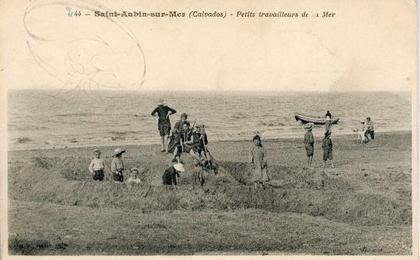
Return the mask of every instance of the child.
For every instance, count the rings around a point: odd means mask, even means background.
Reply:
[[[113,159],[111,163],[111,171],[115,182],[123,182],[124,180],[123,172],[124,170],[124,165],[122,159],[122,154],[126,152],[127,151],[120,149],[122,148],[118,148],[114,150],[114,152]]]
[[[366,124],[365,122],[366,128],[365,135],[368,140],[373,140],[374,138],[374,125],[370,117],[367,117],[366,120]]]
[[[358,135],[358,141],[359,139],[361,144],[366,143],[369,141],[368,138],[367,139],[365,132],[366,134],[366,129],[367,129],[365,125],[365,123],[363,120],[361,123],[362,127],[361,130],[355,129],[355,133],[356,131]]]
[[[127,183],[134,183],[139,184],[141,181],[139,177],[138,178],[139,172],[140,171],[136,168],[132,168],[130,172],[129,179],[128,177]]]
[[[163,185],[166,185],[171,186],[175,189],[176,189],[177,181],[177,176],[180,177],[179,173],[185,171],[182,163],[174,163],[174,165],[167,169],[165,171],[162,177]]]
[[[166,105],[164,100],[162,98],[159,102],[159,106],[154,109],[151,113],[152,116],[158,116],[158,127],[159,133],[161,137],[161,152],[168,152],[168,148],[169,142],[168,142],[171,129],[171,123],[169,117],[171,115],[175,114],[176,112],[177,111],[171,108]]]
[[[251,164],[254,166],[254,173],[251,179],[251,180],[254,184],[254,188],[258,188],[258,186],[264,187],[263,183],[269,181],[269,178],[267,174],[267,161],[266,156],[267,156],[266,152],[261,143],[261,139],[259,135],[255,135],[253,139],[254,144],[251,148],[249,154]]]
[[[325,134],[322,145],[323,153],[323,165],[324,169],[326,166],[326,162],[328,159],[331,160],[331,167],[334,168],[333,159],[333,146],[332,141],[330,137],[331,136],[331,132],[330,131],[326,131]]]
[[[204,170],[202,169],[202,165],[199,159],[194,159],[194,167],[192,173],[193,171],[193,183],[194,187],[198,184],[196,183],[200,183],[200,186],[203,186],[204,182],[205,182],[204,177]]]
[[[327,116],[325,120],[325,132],[329,132],[327,131],[331,132],[332,122],[331,117]]]
[[[304,137],[304,143],[306,151],[307,159],[307,163],[308,167],[311,167],[312,159],[313,161],[314,147],[314,137],[312,132],[313,124],[310,123],[305,126],[305,127],[307,130]]]
[[[103,181],[104,177],[104,171],[105,165],[104,160],[100,158],[101,153],[100,150],[96,149],[94,151],[95,157],[91,162],[89,166],[89,170],[92,174],[93,176],[93,180],[98,181]]]
[[[183,127],[176,145],[173,153],[172,162],[179,161],[182,153],[185,152],[189,152],[190,150],[189,144],[191,143],[192,132],[190,128],[190,124],[188,122],[184,122]]]

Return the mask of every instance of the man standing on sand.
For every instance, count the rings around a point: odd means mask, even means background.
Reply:
[[[162,139],[161,148],[161,152],[167,152],[168,150],[168,140],[171,129],[171,125],[170,121],[169,116],[176,113],[176,110],[173,109],[167,106],[166,105],[163,99],[161,99],[158,106],[152,111],[151,115],[154,116],[158,115],[158,128],[160,135]]]

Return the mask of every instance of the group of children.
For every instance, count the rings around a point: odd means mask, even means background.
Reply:
[[[125,169],[124,164],[122,158],[122,154],[126,152],[120,148],[114,149],[113,158],[111,162],[111,172],[112,176],[111,177],[114,182],[120,183],[124,182],[124,173]],[[105,178],[105,171],[106,165],[104,159],[101,158],[101,151],[98,149],[94,149],[94,158],[91,162],[89,166],[89,170],[92,175],[94,181],[103,181]],[[129,176],[126,182],[129,183],[140,183],[141,181],[139,174],[139,170],[136,168],[131,168]]]
[[[164,171],[162,178],[162,184],[176,188],[177,180],[181,173],[185,171],[183,163],[180,158],[182,153],[187,153],[192,156],[194,165],[193,172],[194,183],[198,183],[201,187],[204,183],[204,170],[213,170],[217,175],[217,167],[212,157],[207,148],[208,143],[207,136],[204,125],[191,124],[188,120],[187,114],[183,113],[179,121],[175,123],[173,130],[168,116],[177,113],[174,109],[170,108],[165,105],[162,99],[160,105],[150,114],[158,116],[158,128],[162,141],[161,152],[173,153],[172,160],[172,165]],[[270,179],[267,169],[267,154],[265,149],[262,144],[260,135],[256,134],[253,138],[253,144],[249,151],[249,161],[253,168],[250,180],[254,184],[256,188],[263,187]],[[331,114],[328,110],[326,115],[324,136],[322,141],[323,159],[323,167],[326,167],[326,163],[329,159],[333,168],[333,144],[331,138],[332,127]],[[116,182],[124,182],[124,164],[122,158],[122,154],[126,152],[120,148],[114,150],[111,166],[112,179]],[[94,180],[103,181],[104,177],[105,164],[104,160],[100,158],[101,152],[97,149],[94,150],[95,157],[91,162],[89,166],[89,170],[92,174]],[[305,125],[306,132],[304,138],[304,142],[307,158],[307,165],[311,168],[314,152],[314,146],[315,140],[312,132],[314,125],[312,122]],[[129,177],[125,182],[140,183],[139,172],[137,168],[132,168]],[[368,116],[366,123],[366,128],[362,135],[369,135],[372,140],[374,138],[373,125]]]
[[[359,140],[361,144],[368,143],[369,141],[374,139],[374,125],[370,117],[367,117],[366,120],[361,122],[362,127],[361,130],[355,129],[354,132],[357,132],[358,136],[358,140]]]
[[[331,119],[331,115],[329,111],[327,111],[326,119],[325,122],[325,126],[324,137],[322,141],[323,159],[323,166],[325,169],[327,160],[330,160],[332,169],[334,168],[333,159],[333,144],[331,138],[332,126]],[[308,167],[311,167],[313,159],[314,151],[314,146],[315,140],[312,131],[314,125],[313,123],[309,123],[305,125],[306,132],[304,136],[304,144],[306,152],[307,158],[307,163]]]

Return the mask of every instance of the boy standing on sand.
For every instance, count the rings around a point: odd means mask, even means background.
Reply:
[[[269,178],[267,174],[267,161],[266,157],[267,155],[265,150],[261,143],[261,139],[259,135],[255,135],[253,139],[254,144],[251,148],[249,154],[249,159],[254,168],[254,172],[252,176],[251,180],[254,184],[255,189],[256,188],[260,187],[264,187],[263,183],[269,181]]]
[[[122,154],[126,152],[127,151],[120,149],[122,148],[118,148],[114,150],[114,152],[113,159],[111,163],[111,170],[114,182],[123,182],[124,180],[123,173],[124,169],[124,165],[122,159]]]
[[[92,174],[93,176],[93,180],[98,181],[103,181],[104,177],[104,173],[105,165],[104,160],[100,158],[101,153],[100,150],[96,149],[94,151],[95,157],[91,162],[89,166],[89,170]]]
[[[312,131],[313,125],[314,124],[310,123],[305,126],[305,127],[307,130],[304,137],[304,143],[306,151],[307,159],[307,163],[308,167],[311,167],[312,159],[313,161],[314,147],[314,137]]]
[[[331,160],[331,167],[334,168],[333,159],[333,146],[331,138],[331,133],[330,131],[326,131],[324,137],[322,144],[323,154],[323,165],[324,169],[326,166],[326,162],[328,159]]]
[[[162,139],[161,150],[161,152],[168,152],[168,144],[169,144],[168,140],[171,129],[171,125],[170,121],[169,116],[175,114],[176,112],[177,111],[165,105],[165,103],[163,99],[161,99],[159,105],[152,111],[151,115],[154,116],[157,114],[158,118],[158,128],[160,135]]]

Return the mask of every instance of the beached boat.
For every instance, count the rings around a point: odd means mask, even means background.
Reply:
[[[298,113],[294,113],[295,118],[296,120],[306,124],[307,123],[312,123],[316,125],[321,125],[325,124],[325,120],[326,121],[324,117],[314,116],[306,115]],[[331,124],[337,124],[339,120],[339,118],[332,117],[334,118],[330,119],[332,120]]]

